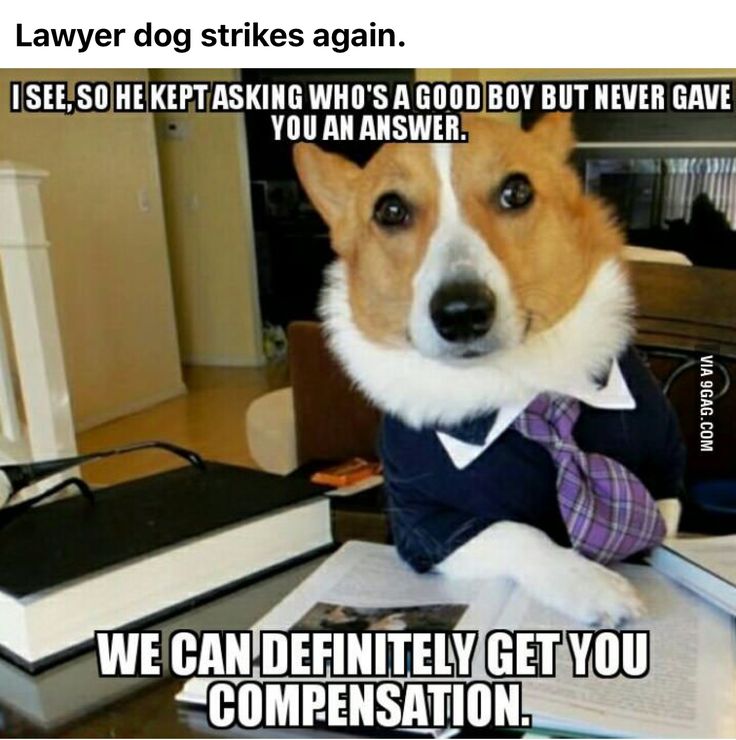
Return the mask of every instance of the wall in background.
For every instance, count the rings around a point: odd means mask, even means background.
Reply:
[[[67,79],[71,84],[80,80],[147,80],[146,70],[86,70],[0,70],[0,159],[19,160],[47,170],[51,174],[42,191],[63,347],[76,427],[82,429],[140,409],[185,391],[181,375],[153,118],[151,114],[9,114],[9,80]]]
[[[182,114],[157,114],[156,118],[168,237],[180,340],[184,363],[211,365],[258,365],[263,363],[260,318],[258,301],[244,117],[235,113],[207,114],[193,112]],[[152,79],[163,81],[202,81],[239,79],[237,70],[151,70]]]

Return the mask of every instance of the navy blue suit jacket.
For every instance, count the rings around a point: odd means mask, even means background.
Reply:
[[[558,507],[556,489],[556,468],[548,452],[510,427],[475,460],[462,470],[456,468],[438,438],[435,429],[413,430],[394,417],[386,416],[382,424],[381,447],[392,532],[399,554],[418,571],[426,571],[492,523],[503,520],[522,522],[539,528],[560,544],[569,546],[569,538]],[[601,410],[581,403],[581,413],[573,433],[581,449],[606,455],[618,461],[640,478],[655,499],[679,497],[685,468],[685,450],[675,413],[652,375],[634,349],[629,349],[619,360],[620,368],[636,404],[635,410]]]

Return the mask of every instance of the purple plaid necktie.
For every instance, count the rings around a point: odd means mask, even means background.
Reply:
[[[583,452],[574,440],[572,432],[580,413],[580,403],[572,397],[549,394],[539,394],[513,423],[513,427],[525,437],[540,444],[550,453],[557,468],[557,486],[559,507],[573,547],[592,560],[604,563],[621,559],[660,543],[665,535],[665,524],[655,502],[644,485],[636,476],[615,460],[600,454]]]

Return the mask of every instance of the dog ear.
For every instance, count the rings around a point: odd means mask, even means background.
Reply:
[[[324,151],[314,144],[306,143],[297,143],[293,149],[293,159],[300,180],[312,203],[330,227],[334,226],[342,215],[353,182],[360,171],[360,167],[342,156]]]
[[[531,129],[532,133],[561,159],[566,160],[570,154],[575,144],[575,137],[571,113],[561,112],[553,112],[542,117]]]

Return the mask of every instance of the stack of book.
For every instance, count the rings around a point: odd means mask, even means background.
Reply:
[[[298,478],[287,478],[229,465],[209,463],[202,469],[191,466],[117,485],[97,492],[93,503],[80,495],[30,509],[5,524],[0,532],[0,653],[24,669],[35,673],[91,646],[95,630],[125,629],[155,621],[259,577],[324,551],[332,545],[329,500],[323,495],[325,488]]]

